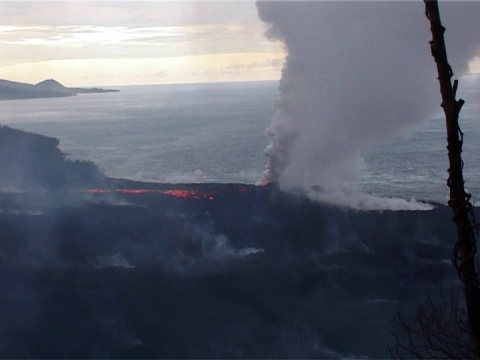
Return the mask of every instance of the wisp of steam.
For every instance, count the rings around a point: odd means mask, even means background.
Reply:
[[[257,6],[259,17],[267,25],[266,36],[284,43],[287,54],[281,77],[276,111],[266,132],[271,141],[265,151],[268,159],[261,183],[278,182],[282,189],[309,191],[314,184],[323,194],[342,193],[342,205],[348,196],[358,208],[358,192],[353,184],[358,183],[362,164],[362,148],[389,137],[401,128],[426,120],[435,112],[439,111],[440,100],[435,65],[430,53],[429,41],[431,36],[423,2],[363,1],[340,2],[334,1],[288,2],[258,1]],[[480,2],[441,2],[442,19],[447,27],[446,39],[452,67],[460,74],[466,70],[480,43]],[[379,206],[377,199],[371,203],[373,207],[388,208],[388,204]],[[393,207],[397,208],[402,205],[390,199]],[[405,209],[413,209],[409,201]],[[423,203],[418,208],[425,208]]]

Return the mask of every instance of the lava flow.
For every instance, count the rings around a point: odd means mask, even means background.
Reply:
[[[162,195],[185,199],[206,200],[214,200],[216,192],[204,192],[192,190],[162,190],[140,189],[115,189],[111,190],[99,189],[90,189],[81,191],[84,193],[91,194],[104,194],[113,193],[133,195],[140,195],[153,194]]]

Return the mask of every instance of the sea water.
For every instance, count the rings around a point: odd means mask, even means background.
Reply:
[[[117,93],[87,94],[66,98],[1,101],[0,123],[16,128],[58,138],[62,149],[71,159],[93,160],[107,176],[168,183],[221,182],[256,183],[265,165],[264,150],[269,141],[263,134],[275,110],[273,105],[278,94],[278,81],[132,86],[118,87],[121,91]],[[444,202],[447,198],[447,160],[445,126],[440,107],[432,110],[432,118],[419,121],[416,127],[403,130],[395,136],[364,149],[364,164],[360,186],[364,191],[381,196]],[[461,79],[461,96],[467,101],[461,113],[461,125],[465,135],[464,153],[466,188],[480,200],[480,93],[480,75],[469,75]]]

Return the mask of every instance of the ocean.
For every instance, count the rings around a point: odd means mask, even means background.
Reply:
[[[70,158],[94,161],[107,176],[136,180],[166,183],[255,183],[260,177],[266,162],[264,150],[269,141],[263,133],[274,113],[274,104],[278,94],[278,81],[129,86],[121,86],[119,93],[88,94],[65,98],[1,101],[0,123],[16,128],[58,138],[62,149]],[[445,203],[448,192],[446,185],[447,167],[445,126],[440,107],[432,110],[431,118],[421,121],[413,128],[405,129],[394,137],[372,145],[363,151],[364,161],[360,186],[363,191],[379,196],[440,202]],[[469,75],[461,78],[459,95],[467,101],[461,113],[461,125],[465,134],[464,155],[466,187],[473,195],[473,201],[480,196],[480,141],[480,75]]]

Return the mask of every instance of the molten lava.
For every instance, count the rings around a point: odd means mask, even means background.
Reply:
[[[102,194],[113,193],[133,195],[140,195],[153,194],[169,196],[185,199],[206,200],[214,200],[216,193],[211,191],[209,192],[205,192],[193,190],[177,189],[179,190],[161,190],[139,189],[115,189],[111,190],[99,189],[90,189],[81,191],[84,193],[91,194]]]

